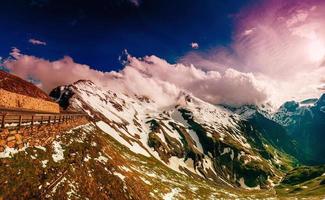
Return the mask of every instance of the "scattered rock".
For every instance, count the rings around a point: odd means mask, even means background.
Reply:
[[[17,144],[21,144],[23,141],[23,137],[19,134],[15,134],[15,138],[17,142]]]
[[[18,144],[18,149],[22,149],[24,146],[24,144],[22,143],[20,144]]]
[[[21,134],[25,137],[28,137],[29,135],[30,134],[26,131],[25,131]]]
[[[9,133],[9,130],[7,129],[3,129],[1,136],[4,138],[8,137]]]
[[[14,140],[7,142],[7,146],[10,148],[14,148],[16,144],[16,141]]]
[[[13,141],[16,140],[15,136],[11,136],[7,137],[7,139],[8,143],[9,141]]]
[[[0,146],[4,147],[6,145],[6,141],[4,140],[0,140]]]

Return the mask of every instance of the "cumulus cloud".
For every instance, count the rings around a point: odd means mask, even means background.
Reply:
[[[168,64],[166,61],[155,56],[146,56],[141,60],[131,57],[128,67],[134,68],[152,78],[152,79],[170,83],[181,89],[185,90],[202,99],[211,103],[218,104],[218,103],[235,104],[258,104],[267,100],[268,95],[266,91],[266,86],[263,81],[256,79],[252,73],[242,73],[234,69],[229,68],[224,73],[220,73],[217,71],[204,71],[195,67],[194,65],[187,66],[182,64]]]
[[[103,76],[101,72],[98,72],[89,68],[89,66],[75,63],[70,57],[64,57],[63,59],[51,62],[43,59],[32,56],[20,54],[20,52],[17,56],[17,50],[13,49],[15,50],[10,54],[16,59],[12,59],[4,61],[3,65],[7,68],[13,73],[23,78],[27,79],[30,77],[41,82],[42,88],[48,92],[56,86],[63,84],[68,84],[73,82],[79,79],[87,79],[87,77],[95,77],[98,79]]]
[[[31,38],[31,39],[28,40],[28,42],[34,45],[41,45],[45,46],[48,44],[46,42],[39,40]]]
[[[181,91],[185,91],[192,94],[197,97],[214,104],[222,103],[233,104],[257,104],[267,100],[268,95],[265,91],[266,86],[263,81],[259,80],[250,73],[243,73],[233,69],[228,69],[224,72],[212,71],[204,71],[192,65],[188,66],[181,64],[171,64],[164,60],[155,56],[147,56],[143,58],[136,58],[129,55],[128,56],[124,69],[118,72],[102,72],[92,69],[87,65],[75,63],[72,58],[67,57],[53,62],[32,56],[20,54],[14,58],[4,61],[4,66],[13,73],[25,79],[31,78],[40,82],[39,86],[48,92],[55,87],[62,85],[69,84],[81,79],[91,80],[101,86],[111,90],[131,94],[146,95],[158,103],[163,106],[169,105],[175,102]]]
[[[15,59],[7,59],[3,62],[3,66],[8,69],[12,73],[21,77],[27,80],[32,79],[39,82],[38,86],[47,92],[49,92],[57,86],[70,84],[78,80],[91,80],[100,86],[111,90],[124,93],[145,95],[150,97],[160,105],[167,105],[173,102],[180,90],[174,85],[167,82],[152,79],[146,76],[134,68],[127,66],[120,72],[103,72],[95,70],[86,65],[75,63],[72,58],[67,56],[59,60],[54,61],[50,61],[33,56],[21,54],[19,50],[15,48],[11,54]]]

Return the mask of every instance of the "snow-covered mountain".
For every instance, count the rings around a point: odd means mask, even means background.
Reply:
[[[233,187],[256,188],[267,188],[280,181],[284,171],[292,168],[295,164],[294,160],[288,153],[290,148],[294,145],[282,127],[265,116],[257,113],[251,117],[247,117],[248,108],[244,115],[233,110],[220,106],[213,105],[184,92],[180,94],[174,104],[163,108],[147,97],[136,95],[127,95],[106,90],[97,86],[93,82],[83,80],[67,86],[61,86],[53,90],[50,95],[54,98],[66,109],[75,109],[84,111],[94,120],[99,128],[132,151],[146,157],[153,157],[173,170],[190,176],[199,177]],[[261,122],[267,126],[261,127]]]

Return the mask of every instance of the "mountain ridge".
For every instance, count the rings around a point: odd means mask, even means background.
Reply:
[[[74,196],[79,198],[164,199],[168,197],[182,199],[252,198],[256,199],[271,198],[310,197],[318,199],[324,192],[325,166],[301,166],[304,160],[298,155],[303,155],[305,149],[301,149],[301,144],[292,139],[292,134],[288,128],[273,118],[276,114],[270,113],[267,106],[263,107],[248,105],[237,107],[210,104],[186,92],[181,92],[172,104],[163,107],[146,96],[137,94],[129,95],[104,89],[87,80],[81,80],[71,84],[54,88],[50,94],[65,110],[81,111],[87,113],[90,120],[89,124],[74,128],[54,139],[53,143],[43,147],[26,146],[24,150],[14,152],[10,157],[1,154],[0,165],[7,163],[2,170],[9,172],[0,178],[0,182],[18,182],[29,187],[16,186],[11,184],[0,190],[0,194],[10,199],[12,190],[24,192],[26,198],[32,195],[54,198],[66,198]],[[322,98],[312,107],[310,101],[302,104],[318,116],[322,116]],[[299,108],[294,101],[282,106],[289,110],[281,110],[291,118]],[[29,170],[29,174],[24,174],[14,180],[10,179],[11,174],[16,174],[22,170]],[[298,118],[302,112],[297,112]]]
[[[117,140],[137,152],[154,157],[172,169],[181,173],[200,176],[237,187],[271,187],[272,183],[280,181],[279,177],[283,169],[291,169],[295,164],[283,149],[279,151],[272,147],[275,143],[260,130],[254,123],[223,107],[207,103],[189,94],[181,93],[175,104],[163,109],[148,98],[144,99],[137,96],[132,97],[110,91],[106,91],[89,81],[80,81],[70,85],[58,87],[52,91],[51,96],[57,99],[60,104],[68,105],[66,109],[81,109],[100,122],[96,124],[103,130],[110,133]],[[279,163],[283,159],[283,168]]]

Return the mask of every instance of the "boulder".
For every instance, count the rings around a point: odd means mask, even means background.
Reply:
[[[9,133],[9,130],[8,129],[4,129],[1,134],[1,138],[3,139],[8,137]]]
[[[17,144],[21,144],[23,141],[23,137],[19,134],[15,134],[15,138],[17,142]]]
[[[7,139],[8,143],[9,141],[13,141],[17,139],[16,138],[15,136],[11,136],[7,137]]]
[[[24,146],[24,144],[22,143],[20,144],[18,144],[18,149],[22,149]]]
[[[7,142],[7,146],[10,148],[14,148],[16,144],[16,141],[14,140]]]
[[[1,140],[0,138],[0,146],[3,147],[6,145],[6,141],[5,140]]]

